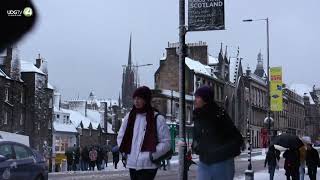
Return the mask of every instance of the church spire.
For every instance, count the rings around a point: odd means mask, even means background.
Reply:
[[[256,69],[254,73],[255,74],[260,77],[263,78],[265,74],[264,68],[263,65],[263,57],[261,51],[258,53],[257,60],[257,64]]]
[[[121,102],[120,93],[119,91],[118,104],[119,108],[121,108]]]
[[[131,45],[132,37],[132,32],[130,35],[129,49],[128,62],[128,66],[130,66],[131,68],[132,62],[132,54],[131,49],[132,49]]]

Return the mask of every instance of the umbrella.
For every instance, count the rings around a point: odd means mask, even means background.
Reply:
[[[300,138],[298,136],[286,133],[280,135],[275,137],[272,143],[273,145],[277,145],[281,146],[285,148],[293,149],[297,149],[304,145]]]

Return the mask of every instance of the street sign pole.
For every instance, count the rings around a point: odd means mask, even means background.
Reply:
[[[185,119],[185,66],[186,49],[185,40],[186,31],[185,22],[185,0],[179,0],[179,90],[180,94],[179,105],[180,114],[179,119],[179,143],[178,141],[179,147],[179,167],[178,180],[187,180],[187,172],[185,167],[186,157],[185,159],[186,151],[186,140]]]

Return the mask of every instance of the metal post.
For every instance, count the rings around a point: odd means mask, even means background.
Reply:
[[[264,19],[266,20],[266,24],[267,38],[267,95],[268,101],[267,99],[268,105],[267,111],[268,123],[268,143],[270,146],[271,138],[271,122],[270,113],[271,109],[270,96],[270,73],[269,56],[269,22],[268,18]]]
[[[185,161],[186,161],[185,157],[186,151],[186,141],[185,120],[185,55],[185,36],[186,32],[185,23],[185,0],[179,0],[179,88],[180,92],[179,107],[180,112],[179,121],[179,167],[178,180],[187,180],[187,172],[185,166]]]
[[[252,164],[251,160],[252,154],[252,146],[251,137],[252,139],[251,128],[250,122],[251,114],[251,101],[250,90],[250,86],[247,92],[246,91],[248,99],[247,100],[247,133],[247,138],[249,146],[248,149],[248,162],[249,162],[247,170],[245,172],[245,180],[253,180],[254,178],[254,171],[252,169]]]

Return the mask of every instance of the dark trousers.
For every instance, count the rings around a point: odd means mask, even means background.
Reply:
[[[94,166],[95,168],[96,161],[90,161],[89,167],[90,165],[90,170],[94,171]]]
[[[129,169],[130,175],[131,180],[154,180],[155,177],[157,172],[157,169],[145,169],[141,170]]]
[[[317,167],[308,167],[308,173],[310,180],[316,180]]]
[[[113,161],[115,169],[117,169],[117,166],[118,162],[116,160],[114,163]]]

